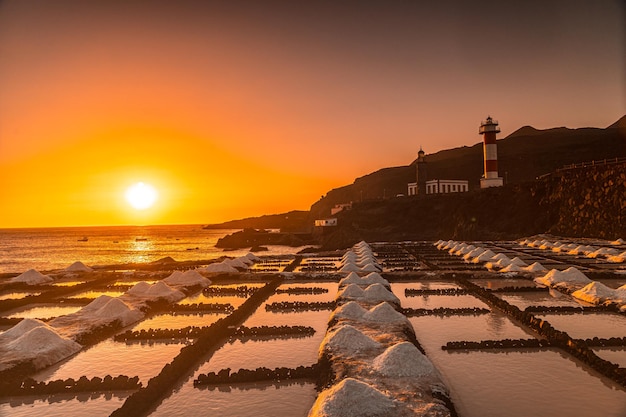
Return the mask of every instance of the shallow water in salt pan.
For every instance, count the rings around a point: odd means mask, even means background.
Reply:
[[[26,318],[47,319],[57,317],[63,315],[74,313],[82,308],[82,306],[56,306],[53,305],[49,306],[40,306],[17,312],[16,312],[5,317],[12,318]]]
[[[56,395],[52,396],[47,400],[43,400],[38,397],[19,397],[14,399],[9,403],[0,403],[0,416],[7,417],[26,417],[37,416],[56,417],[79,416],[102,417],[110,415],[114,411],[122,405],[126,398],[131,393],[121,392],[109,393],[104,395],[98,394],[83,393],[76,397],[69,395]]]
[[[457,296],[453,295],[428,295],[426,296],[406,297],[406,301],[402,300],[401,303],[402,307],[416,308],[433,309],[441,307],[454,308],[484,308],[489,309],[488,305],[472,295],[461,295]]]
[[[623,368],[626,368],[626,347],[620,347],[598,348],[593,349],[597,356],[603,359],[611,362],[618,365]]]
[[[67,298],[90,298],[95,299],[103,295],[109,296],[112,297],[118,297],[125,293],[122,291],[86,291],[88,292],[84,292],[78,293]]]
[[[546,320],[556,329],[567,332],[573,338],[579,338],[583,339],[597,337],[603,338],[618,337],[626,337],[626,316],[615,313],[586,313],[573,315],[569,314],[557,314],[535,315],[538,317]]]
[[[500,293],[495,295],[509,303],[509,304],[514,305],[523,310],[527,307],[532,306],[568,306],[577,307],[590,305],[590,304],[578,301],[572,297],[558,292],[559,291],[551,290],[550,292],[530,293],[520,292],[512,294],[513,293]]]
[[[96,376],[103,378],[107,375],[115,376],[126,375],[130,377],[139,376],[141,382],[145,385],[150,378],[158,374],[164,365],[172,360],[186,344],[181,343],[167,344],[150,344],[115,342],[111,340],[107,340],[91,348],[82,351],[67,360],[48,368],[33,377],[39,381],[46,381],[71,378],[78,379],[84,375],[90,378]]]
[[[221,318],[226,316],[226,314],[218,313],[205,313],[203,314],[165,314],[156,316],[145,320],[137,324],[132,330],[136,331],[152,329],[180,329],[189,326],[196,326],[198,327],[209,326]]]
[[[530,351],[473,351],[469,353],[450,353],[439,355],[434,361],[446,379],[452,394],[452,399],[459,414],[464,417],[500,417],[504,415],[508,417],[548,416],[587,417],[601,416],[606,417],[623,417],[626,413],[626,392],[609,381],[601,379],[588,373],[580,364],[556,351],[528,350]]]
[[[2,294],[0,294],[0,300],[15,299],[22,299],[28,296],[35,296],[41,294],[38,292],[19,292],[15,291],[17,292],[13,292]]]
[[[211,390],[194,388],[191,384],[187,384],[172,396],[164,401],[150,417],[194,415],[218,415],[222,417],[230,417],[253,416],[257,417],[298,416],[305,417],[312,406],[317,395],[314,384],[310,383],[302,384],[298,383],[290,385],[284,384],[261,385],[249,384],[238,384],[231,388],[215,389]]]
[[[536,285],[533,281],[521,278],[504,278],[500,279],[480,279],[470,280],[471,282],[484,288],[491,289],[498,289],[506,287],[536,287]]]

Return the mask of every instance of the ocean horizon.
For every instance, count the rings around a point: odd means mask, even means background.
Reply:
[[[225,256],[239,256],[248,252],[248,249],[229,251],[214,247],[218,239],[239,229],[203,229],[203,224],[185,225],[115,226],[53,227],[0,229],[0,273],[21,273],[31,269],[42,271],[62,270],[78,260],[89,266],[118,265],[133,263],[149,263],[168,256],[178,261],[201,260],[210,260]],[[287,253],[293,252],[293,248],[271,248],[266,254]]]

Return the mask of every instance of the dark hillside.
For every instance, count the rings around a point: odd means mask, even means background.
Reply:
[[[568,165],[587,161],[626,157],[626,116],[605,129],[593,128],[567,129],[563,127],[541,130],[528,126],[524,126],[498,142],[499,171],[507,184],[517,184],[529,181]],[[407,166],[386,168],[356,179],[354,183],[329,191],[326,196],[311,206],[311,214],[313,218],[322,218],[330,215],[330,210],[335,204],[388,198],[407,193],[407,183],[415,181],[415,161]],[[432,179],[465,179],[469,181],[471,190],[479,188],[479,181],[483,173],[483,157],[482,142],[471,146],[442,151],[426,156],[428,177]],[[476,132],[476,139],[480,138]]]

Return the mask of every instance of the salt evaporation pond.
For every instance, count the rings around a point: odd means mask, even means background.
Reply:
[[[609,361],[618,365],[623,368],[626,368],[626,347],[621,346],[619,347],[595,348],[593,349],[597,356],[601,358]]]
[[[153,329],[179,329],[190,326],[196,326],[198,327],[209,326],[219,319],[227,316],[227,314],[219,313],[205,313],[201,314],[163,314],[144,320],[131,329],[134,331]]]
[[[125,375],[130,377],[139,376],[141,382],[145,385],[150,378],[158,374],[166,363],[171,361],[185,344],[180,342],[168,344],[149,344],[135,343],[129,344],[107,340],[87,349],[81,351],[72,357],[48,368],[36,374],[33,378],[39,381],[46,381],[71,378],[77,380],[83,375],[89,378],[96,376],[102,378],[107,375],[115,377],[119,375]]]
[[[556,351],[548,350],[475,351],[445,354],[445,358],[439,357],[433,360],[443,375],[451,392],[452,400],[459,415],[466,417],[513,417],[546,416],[588,417],[596,416],[611,417],[623,417],[626,412],[626,392],[611,381],[596,374],[592,375],[586,366]]]
[[[489,306],[477,298],[471,295],[461,295],[457,296],[453,295],[429,295],[425,296],[406,297],[406,301],[401,299],[402,307],[416,308],[433,309],[441,307],[452,308],[489,308]]]
[[[86,291],[88,292],[83,292],[67,297],[70,298],[86,298],[95,299],[101,296],[102,295],[104,295],[112,297],[118,297],[125,293],[122,291]]]
[[[28,296],[35,296],[41,294],[38,292],[19,292],[15,291],[17,292],[13,292],[2,294],[0,294],[0,301],[2,300],[15,299],[22,299]]]
[[[473,283],[487,289],[495,290],[507,287],[528,287],[533,288],[537,286],[533,281],[521,278],[504,278],[500,279],[479,279],[469,280]]]
[[[317,362],[319,346],[325,334],[330,311],[315,311],[280,313],[266,312],[263,304],[244,324],[249,327],[267,325],[276,326],[287,325],[291,326],[304,325],[313,327],[317,332],[311,337],[262,340],[235,341],[224,345],[208,359],[182,387],[163,402],[151,416],[206,414],[210,411],[218,412],[220,416],[237,416],[246,415],[269,416],[281,415],[296,416],[306,416],[317,395],[314,384],[301,382],[293,384],[236,384],[232,386],[218,386],[211,389],[193,387],[193,381],[200,373],[218,372],[222,369],[230,368],[234,371],[246,369],[286,367],[309,366]],[[277,294],[269,298],[267,303],[272,303],[281,298],[282,294]],[[330,284],[336,288],[330,295],[335,296],[337,284]]]
[[[541,306],[574,307],[589,306],[590,304],[584,302],[578,301],[574,298],[551,289],[550,291],[533,293],[534,292],[505,293],[495,294],[500,298],[508,302],[509,304],[514,305],[523,310],[527,307],[532,306]]]
[[[218,415],[222,417],[260,416],[306,416],[314,402],[317,395],[314,383],[299,384],[283,384],[238,384],[231,387],[216,388],[211,390],[205,388],[199,389],[193,387],[191,383],[185,385],[171,397],[166,399],[149,417],[162,417],[192,415]]]
[[[586,313],[584,314],[553,314],[537,315],[535,316],[546,320],[556,329],[567,332],[572,338],[583,339],[597,337],[601,338],[622,337],[626,337],[626,316],[615,313]]]
[[[102,394],[80,393],[76,396],[65,394],[58,394],[51,396],[46,400],[42,400],[41,397],[18,397],[11,401],[6,403],[0,402],[0,416],[7,417],[26,417],[37,416],[56,417],[79,416],[89,416],[94,417],[103,416],[107,416],[120,407],[130,393],[123,392],[119,392]]]
[[[55,318],[60,316],[69,314],[74,313],[82,308],[82,306],[67,306],[49,305],[44,306],[39,306],[31,308],[8,315],[5,317],[12,318],[22,318],[45,319]]]

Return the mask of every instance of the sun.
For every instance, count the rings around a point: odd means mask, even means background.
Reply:
[[[155,188],[147,183],[139,182],[129,187],[125,193],[125,197],[128,202],[134,209],[141,210],[147,209],[153,206],[157,199],[158,194]]]

